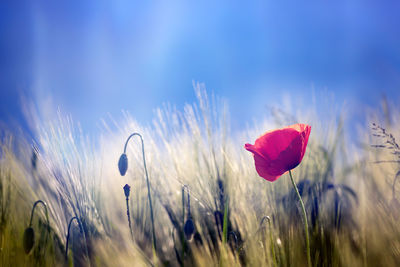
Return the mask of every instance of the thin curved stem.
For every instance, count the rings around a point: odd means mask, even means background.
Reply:
[[[45,211],[46,220],[47,226],[47,232],[46,236],[45,243],[47,243],[48,238],[50,234],[50,225],[49,221],[48,210],[46,202],[45,202],[41,200],[37,200],[33,205],[31,212],[30,223],[29,222],[29,227],[32,227],[34,213],[36,206],[40,203],[44,207]],[[43,252],[46,253],[46,252],[47,251]]]
[[[154,253],[156,250],[156,240],[154,223],[154,219],[152,203],[151,195],[150,186],[147,168],[146,161],[145,157],[144,144],[142,136],[138,133],[134,133],[130,135],[127,140],[124,147],[124,152],[126,155],[126,151],[129,140],[134,136],[139,136],[141,140],[142,145],[142,149],[143,161],[145,171],[147,187],[148,191],[148,196],[150,209],[150,213],[152,225],[153,247]]]
[[[86,236],[84,231],[83,226],[80,220],[76,215],[75,217],[71,218],[68,225],[68,230],[66,240],[66,249],[65,256],[67,260],[68,258],[68,250],[70,231],[71,225],[74,219],[75,220],[79,223],[78,224],[79,228],[83,236],[84,241],[85,245],[85,251],[89,265],[90,267],[90,260],[89,258],[87,245],[86,240]]]
[[[305,208],[303,201],[299,192],[296,184],[293,179],[291,171],[289,169],[289,173],[292,184],[296,192],[298,198],[300,202],[303,216],[304,220],[304,227],[306,238],[307,259],[308,263],[308,267],[310,267],[312,266],[311,261],[310,244],[309,239],[308,227],[308,223],[307,216]]]
[[[259,228],[260,228],[260,230],[263,225],[265,220],[267,220],[268,223],[270,223],[270,218],[267,214],[266,216],[264,216],[261,218]]]
[[[139,136],[142,142],[143,145],[143,140],[142,136],[138,133],[134,132],[136,133],[133,133],[128,137],[124,146],[124,154],[126,154],[126,151],[129,140],[134,136]]]
[[[44,201],[40,200],[37,200],[33,205],[31,212],[31,214],[29,226],[30,228],[32,225],[34,213],[36,207],[39,203],[43,205],[45,209],[45,217],[46,215],[47,224],[48,232],[50,229],[50,227],[48,213],[47,205]]]
[[[188,217],[187,215],[188,219],[191,217],[190,202],[190,193],[188,188],[187,187],[187,192],[188,206]]]

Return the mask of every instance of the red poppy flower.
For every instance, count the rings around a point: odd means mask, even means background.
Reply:
[[[305,153],[311,129],[311,126],[304,124],[295,124],[288,127],[267,132],[256,140],[254,145],[249,144],[245,144],[245,149],[253,153],[255,162],[256,170],[259,175],[265,179],[272,182],[278,179],[283,174],[299,165],[302,160]]]

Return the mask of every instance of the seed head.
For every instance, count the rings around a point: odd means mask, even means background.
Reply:
[[[128,198],[129,198],[130,193],[130,189],[131,187],[127,184],[122,188],[124,189],[124,193],[127,199]]]
[[[32,227],[29,227],[25,229],[23,237],[23,244],[24,250],[26,254],[29,254],[34,245],[35,240],[35,236],[34,231]]]
[[[121,176],[124,176],[126,173],[128,166],[128,161],[127,156],[124,152],[120,157],[118,164],[118,166]]]

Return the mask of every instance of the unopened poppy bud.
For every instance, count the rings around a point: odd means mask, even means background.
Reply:
[[[127,199],[128,198],[129,198],[130,193],[130,189],[131,187],[127,184],[122,188],[124,189],[124,193]]]
[[[29,254],[34,245],[35,239],[34,231],[32,227],[29,227],[25,229],[23,237],[23,244],[24,250],[26,254]]]
[[[184,232],[186,239],[190,241],[192,238],[194,234],[195,230],[195,226],[193,220],[190,218],[188,218],[185,223],[184,228]]]
[[[118,166],[121,176],[124,176],[126,173],[128,166],[128,161],[127,157],[125,153],[123,153],[120,157],[118,164]]]

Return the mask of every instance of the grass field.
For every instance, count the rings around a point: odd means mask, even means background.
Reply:
[[[298,201],[286,173],[273,184],[257,176],[252,155],[242,147],[247,142],[252,142],[265,131],[299,122],[310,124],[312,129],[306,153],[302,163],[292,171],[307,209],[313,266],[400,266],[400,149],[394,137],[400,134],[400,110],[373,111],[368,115],[369,127],[361,127],[357,136],[349,132],[344,115],[321,121],[316,110],[296,111],[291,114],[276,110],[262,122],[249,123],[248,127],[239,131],[230,131],[229,113],[226,103],[217,97],[208,96],[199,84],[195,86],[199,101],[180,110],[167,105],[157,111],[152,123],[142,126],[127,112],[119,123],[108,118],[102,125],[98,140],[87,137],[70,117],[58,112],[57,119],[47,120],[33,116],[31,121],[36,140],[11,135],[3,128],[0,156],[0,260],[1,266],[194,266],[307,266],[304,232]],[[133,132],[139,132],[143,137],[153,208],[155,233],[157,245],[153,249],[152,226],[140,138],[132,137],[127,147],[128,167],[126,176],[120,176],[117,164],[127,138]],[[29,254],[24,253],[24,231],[29,225],[32,206],[39,199],[47,204],[49,219],[48,227],[43,205],[37,205],[32,222],[36,240]],[[78,217],[71,224],[68,254],[66,257],[66,240],[69,220]],[[127,202],[123,188],[128,183],[132,188]],[[195,225],[194,231],[186,226],[189,218]],[[129,208],[132,236],[128,224],[127,203]]]

